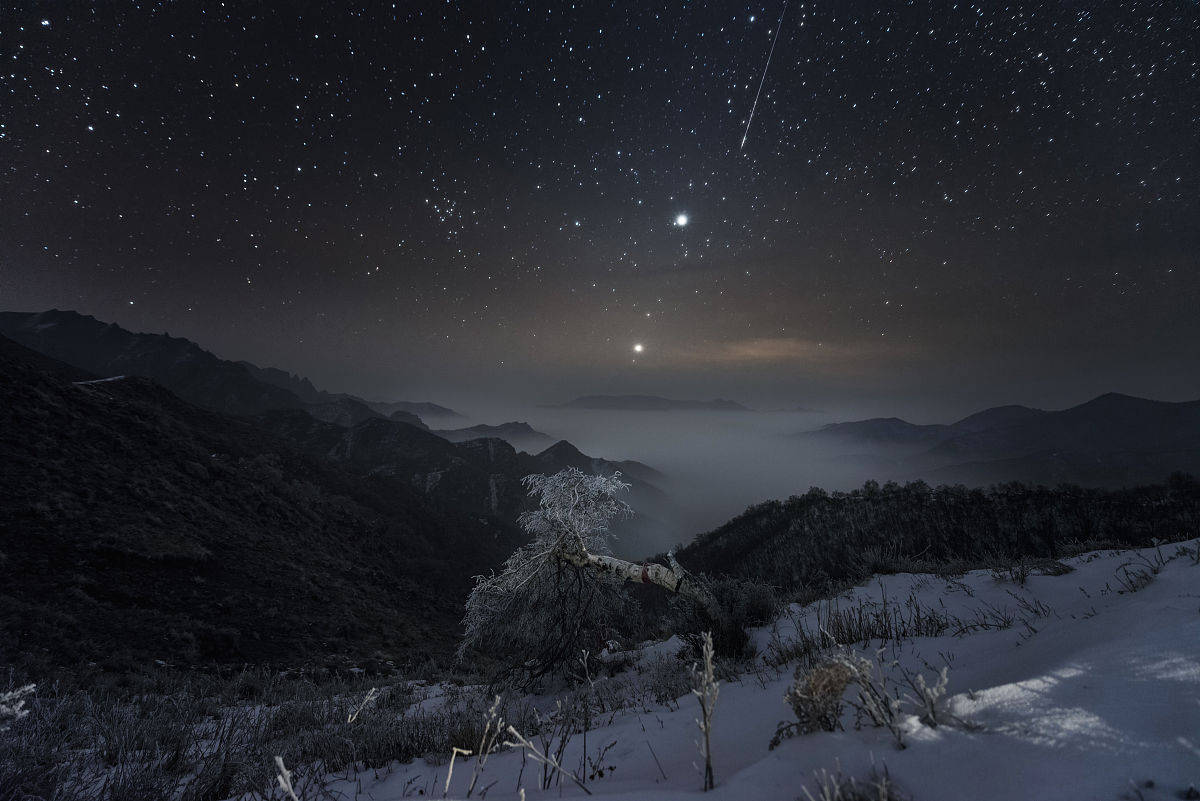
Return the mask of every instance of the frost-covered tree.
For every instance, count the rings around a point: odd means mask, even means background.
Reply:
[[[708,617],[719,617],[718,607],[707,588],[681,568],[671,555],[670,566],[634,563],[611,556],[607,543],[609,522],[631,514],[631,508],[616,496],[629,487],[617,473],[611,476],[590,475],[572,467],[550,476],[532,475],[522,480],[532,497],[537,498],[537,507],[523,515],[520,522],[533,539],[510,556],[499,573],[479,578],[466,604],[465,636],[459,650],[460,658],[476,649],[499,655],[519,655],[524,672],[535,678],[577,657],[582,649],[593,646],[590,641],[630,612],[630,601],[620,589],[625,581],[654,584],[695,601]]]

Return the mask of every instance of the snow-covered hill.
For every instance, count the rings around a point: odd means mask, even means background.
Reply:
[[[792,609],[772,627],[754,632],[761,656],[753,669],[721,684],[711,738],[717,789],[701,794],[701,762],[696,746],[698,705],[693,696],[597,715],[598,726],[587,733],[587,752],[592,758],[612,742],[600,763],[616,767],[585,783],[595,796],[632,801],[696,798],[765,801],[822,798],[822,782],[889,776],[899,797],[925,801],[1027,799],[1200,799],[1200,541],[1137,551],[1104,551],[1064,560],[1073,570],[1062,575],[974,572],[957,579],[911,574],[880,577],[834,601]],[[870,619],[941,634],[853,644],[852,652],[885,663],[894,691],[907,691],[902,672],[921,673],[932,683],[944,665],[949,677],[946,711],[960,720],[930,728],[904,707],[900,722],[903,750],[887,728],[857,727],[849,705],[842,714],[844,730],[798,735],[767,749],[778,723],[795,719],[783,698],[805,641],[850,631]],[[382,800],[442,795],[448,766],[419,761],[335,779],[329,787],[336,797]],[[504,799],[584,796],[584,790],[569,782],[539,790],[540,770],[516,748],[494,753],[479,774],[473,797]],[[448,797],[465,798],[476,761],[457,758]],[[560,760],[570,770],[581,764],[583,736],[573,737]],[[645,666],[680,647],[673,641],[646,648],[640,657]]]

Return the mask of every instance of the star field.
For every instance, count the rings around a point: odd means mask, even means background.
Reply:
[[[783,3],[382,4],[370,6],[208,3],[21,4],[0,16],[0,307],[71,307],[133,327],[189,336],[225,355],[273,364],[362,391],[450,385],[469,375],[542,377],[550,387],[591,380],[647,390],[661,377],[684,391],[724,380],[760,396],[807,381],[844,387],[901,385],[935,373],[998,382],[1049,375],[1070,389],[1129,365],[1161,392],[1200,389],[1178,377],[1200,366],[1200,139],[1200,6],[1193,2],[1060,3],[790,3],[744,147],[739,148]]]

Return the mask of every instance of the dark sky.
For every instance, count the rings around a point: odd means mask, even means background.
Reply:
[[[1110,389],[1173,399],[1200,396],[1200,9],[1196,2],[885,3],[789,3],[748,135],[746,125],[783,5],[732,3],[406,3],[371,5],[301,3],[6,3],[0,18],[0,309],[73,308],[133,328],[189,336],[219,354],[303,372],[330,389],[437,399],[484,393],[548,402],[591,391],[638,391],[785,405],[856,401],[969,410],[995,401],[1064,406]]]

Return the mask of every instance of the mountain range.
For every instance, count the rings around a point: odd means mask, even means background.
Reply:
[[[652,549],[637,545],[662,529],[659,517],[672,513],[669,500],[653,483],[664,478],[645,464],[595,459],[522,423],[451,431],[441,437],[405,408],[376,408],[354,396],[319,392],[307,380],[278,371],[219,359],[185,338],[134,333],[69,311],[38,314],[0,313],[0,330],[18,334],[25,344],[0,336],[0,486],[0,572],[0,641],[54,663],[71,658],[106,660],[104,642],[123,643],[121,650],[171,661],[211,659],[296,662],[306,657],[406,659],[421,651],[440,654],[454,638],[471,577],[497,566],[525,537],[515,523],[530,502],[520,479],[572,466],[591,473],[624,473],[635,516],[613,528],[630,556]],[[539,446],[526,454],[494,434],[519,437]],[[281,616],[296,594],[300,609],[286,621]],[[176,583],[184,588],[176,598],[165,597]]]
[[[611,462],[586,456],[566,442],[559,442],[521,422],[432,432],[413,410],[420,410],[442,419],[461,419],[461,415],[445,407],[423,402],[372,402],[349,394],[320,391],[306,378],[279,369],[222,360],[191,341],[164,334],[135,333],[72,311],[51,310],[37,313],[0,312],[0,333],[36,352],[94,376],[139,376],[148,378],[188,402],[219,413],[253,418],[255,425],[290,439],[295,445],[318,456],[353,462],[368,470],[400,476],[435,497],[481,513],[515,516],[525,497],[519,479],[532,472],[556,471],[570,465],[593,472],[624,472],[633,485],[633,506],[645,501],[659,507],[664,495],[648,481],[663,478],[655,470],[635,462]],[[530,447],[530,453],[518,453],[509,439]]]
[[[31,349],[99,376],[133,375],[149,378],[195,405],[232,415],[254,415],[273,409],[305,409],[319,418],[346,426],[374,416],[387,417],[398,414],[406,422],[424,426],[415,409],[448,419],[460,418],[457,412],[435,404],[404,402],[373,403],[351,395],[318,391],[309,380],[274,368],[262,368],[250,363],[223,360],[186,339],[163,334],[133,333],[113,323],[104,323],[88,315],[54,309],[42,312],[0,312],[0,333]]]
[[[313,405],[334,404],[344,400],[366,407],[378,416],[410,421],[414,418],[447,421],[465,419],[464,415],[446,407],[430,402],[388,401],[369,401],[347,393],[330,393],[316,388],[309,379],[275,368],[263,368],[246,361],[238,361],[256,380],[290,391],[307,404]]]
[[[429,402],[393,401],[371,401],[346,393],[332,393],[317,389],[308,378],[272,367],[261,367],[250,362],[222,360],[191,341],[164,334],[135,333],[72,311],[51,310],[37,313],[0,312],[0,333],[31,349],[100,376],[131,375],[147,377],[190,402],[204,408],[233,415],[254,415],[280,409],[300,409],[319,420],[347,428],[372,419],[388,419],[428,430],[427,421],[451,423],[467,419],[454,409]],[[554,444],[555,439],[531,428],[525,423],[508,423],[444,429],[437,434],[455,443],[478,438],[498,438],[532,453]]]
[[[616,527],[618,549],[631,557],[665,528],[658,521],[674,514],[661,474],[641,462],[597,460],[565,441],[554,441],[523,423],[431,431],[406,408],[380,408],[354,396],[322,393],[300,376],[220,359],[184,338],[132,333],[73,312],[0,313],[0,330],[20,334],[21,344],[0,335],[0,646],[48,665],[80,660],[131,667],[150,658],[174,662],[403,661],[450,651],[472,577],[495,568],[525,538],[515,522],[530,504],[520,479],[573,466],[588,473],[623,473],[636,516]],[[894,417],[835,424],[801,436],[843,454],[886,453],[906,476],[981,484],[1012,480],[1117,485],[1160,481],[1173,471],[1200,468],[1200,401],[1171,403],[1110,394],[1059,412],[1003,405],[946,425],[915,425]],[[761,525],[728,526],[729,539],[751,544]],[[534,439],[538,446],[525,453],[501,437]]]
[[[1166,402],[1109,393],[1076,406],[1054,412],[1015,405],[990,408],[949,424],[916,425],[898,418],[878,418],[833,424],[799,435],[802,439],[839,449],[843,454],[874,452],[891,458],[908,476],[981,485],[1014,480],[1052,484],[1069,482],[1092,486],[1122,486],[1160,481],[1173,471],[1196,472],[1200,467],[1200,401]]]
[[[527,497],[520,480],[531,473],[553,473],[572,466],[590,473],[610,475],[618,471],[631,483],[629,503],[644,515],[652,515],[667,504],[666,496],[648,480],[661,477],[653,469],[636,462],[611,462],[585,455],[567,441],[561,441],[536,454],[521,452],[500,438],[477,438],[454,443],[432,432],[398,421],[382,418],[371,418],[347,428],[319,420],[300,410],[274,410],[252,419],[255,425],[290,442],[312,456],[344,464],[361,473],[399,479],[444,506],[477,516],[495,516],[514,522],[526,507]]]
[[[496,438],[504,440],[518,449],[533,453],[544,449],[555,442],[554,438],[535,429],[525,422],[510,422],[497,425],[482,424],[458,429],[440,429],[435,431],[436,434],[452,442],[460,442],[472,439],[485,438]]]
[[[497,566],[525,536],[509,519],[462,509],[414,484],[410,476],[358,469],[352,462],[317,456],[254,420],[201,409],[142,376],[98,378],[0,337],[0,572],[0,648],[10,663],[20,658],[50,665],[88,661],[110,668],[135,669],[152,659],[189,664],[214,661],[270,663],[404,661],[449,652],[472,576]],[[274,414],[303,416],[315,426],[344,431],[295,409]],[[457,448],[410,425],[378,421]]]
[[[164,334],[134,334],[114,324],[106,324],[91,317],[68,311],[51,310],[39,313],[0,312],[0,334],[44,355],[102,377],[123,375],[147,377],[194,405],[233,415],[256,414],[271,408],[302,408],[304,404],[297,396],[285,389],[258,381],[241,365],[220,359],[189,340]]]

